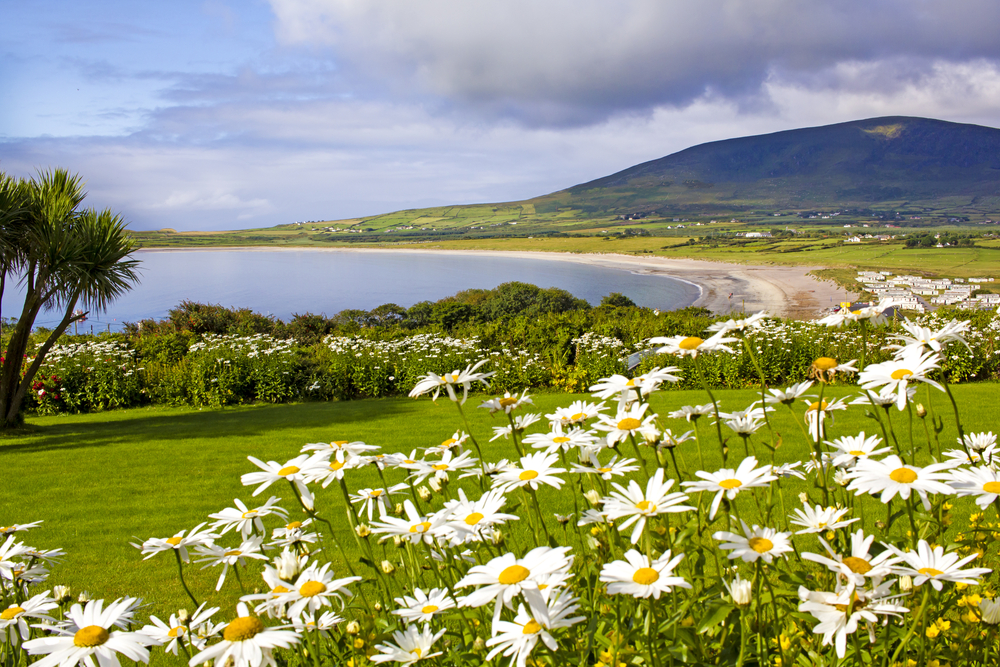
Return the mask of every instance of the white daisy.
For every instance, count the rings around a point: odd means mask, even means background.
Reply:
[[[892,350],[904,350],[910,348],[915,348],[921,351],[925,349],[940,353],[947,342],[961,342],[971,353],[971,349],[962,335],[968,332],[970,321],[959,322],[954,320],[947,322],[941,329],[933,330],[919,325],[907,319],[900,323],[902,328],[911,335],[894,335],[887,337],[899,341],[903,344],[894,344],[888,345],[883,349]]]
[[[747,329],[755,329],[761,327],[768,316],[767,311],[761,311],[749,317],[737,320],[732,319],[722,322],[715,322],[706,329],[709,332],[727,333],[731,331],[743,331]]]
[[[244,540],[256,529],[261,534],[265,533],[263,521],[263,517],[274,514],[287,521],[288,511],[276,504],[281,500],[272,496],[264,505],[251,509],[239,499],[234,499],[235,508],[227,508],[217,513],[208,515],[212,519],[216,519],[213,528],[222,528],[221,535],[225,534],[234,528],[239,530]]]
[[[756,470],[757,461],[755,457],[751,456],[744,459],[736,469],[722,469],[713,473],[698,471],[694,473],[704,481],[681,482],[688,491],[704,491],[715,492],[715,497],[712,502],[709,519],[714,519],[724,494],[729,500],[734,499],[738,493],[749,488],[764,487],[777,478],[772,474],[772,467],[768,464]]]
[[[485,658],[489,661],[500,654],[511,658],[510,667],[526,667],[527,659],[540,640],[552,651],[558,651],[558,643],[549,631],[556,629],[569,627],[586,619],[582,616],[568,617],[578,609],[577,598],[561,592],[552,596],[545,606],[528,613],[523,605],[519,605],[516,615],[512,622],[504,621],[496,621],[493,630],[494,636],[485,643],[492,649]]]
[[[619,484],[613,483],[615,490],[604,502],[604,515],[611,521],[624,517],[630,517],[618,527],[620,532],[635,523],[631,538],[631,544],[636,544],[639,540],[646,523],[647,518],[666,513],[675,513],[695,510],[691,506],[679,504],[688,500],[688,496],[681,492],[668,493],[675,481],[671,479],[664,481],[664,469],[659,468],[647,482],[645,493],[635,480],[631,480],[627,489]]]
[[[501,411],[508,414],[524,405],[533,403],[531,398],[527,394],[526,388],[520,396],[506,392],[503,397],[497,397],[483,402],[479,407],[489,409],[491,414]]]
[[[993,571],[988,568],[970,568],[962,571],[962,566],[978,558],[979,554],[974,553],[961,559],[956,552],[945,553],[944,548],[939,546],[933,548],[923,539],[918,542],[916,551],[905,552],[891,545],[885,545],[895,553],[905,565],[897,565],[893,567],[893,573],[913,577],[913,586],[919,586],[928,581],[938,591],[942,590],[944,581],[978,586],[980,577]]]
[[[442,527],[446,520],[445,513],[432,514],[426,517],[421,516],[411,501],[406,499],[403,506],[406,515],[405,519],[385,515],[382,522],[372,522],[372,533],[403,537],[413,543],[423,541],[429,544],[433,543],[436,536],[442,532]]]
[[[948,476],[947,471],[955,465],[950,462],[932,464],[922,468],[905,464],[897,455],[891,455],[882,460],[860,459],[857,464],[846,476],[851,481],[847,489],[861,495],[865,493],[881,494],[880,501],[886,503],[898,494],[905,500],[909,499],[911,492],[918,492],[925,509],[929,511],[931,507],[928,497],[929,493],[953,494],[954,490],[946,483]]]
[[[427,624],[419,631],[416,625],[410,625],[403,631],[394,631],[393,636],[394,643],[379,644],[374,647],[380,652],[373,655],[368,658],[374,663],[389,662],[397,662],[407,665],[425,659],[441,655],[440,651],[432,653],[433,644],[445,633],[446,629],[442,629],[433,635]]]
[[[738,338],[725,337],[726,332],[720,331],[707,339],[691,336],[657,337],[649,339],[650,344],[663,346],[656,350],[657,354],[670,354],[676,356],[690,356],[695,357],[699,354],[722,350],[733,354],[733,350],[725,343],[737,342]]]
[[[599,440],[593,433],[579,428],[575,428],[565,431],[558,425],[554,430],[541,434],[537,433],[526,435],[524,439],[524,443],[536,449],[543,449],[548,453],[554,453],[560,451],[567,452],[575,448],[586,450],[592,449]]]
[[[494,435],[490,440],[491,442],[500,438],[507,439],[513,432],[522,433],[528,427],[541,419],[540,415],[533,413],[529,413],[522,415],[515,416],[513,425],[501,427],[493,427]]]
[[[208,523],[201,523],[194,528],[185,536],[186,530],[177,533],[169,538],[151,538],[140,544],[132,543],[133,546],[141,550],[141,553],[146,554],[144,561],[163,551],[176,550],[184,563],[189,562],[188,546],[210,543],[220,536],[209,530],[201,530]]]
[[[422,483],[427,477],[433,475],[438,479],[447,479],[450,472],[476,467],[479,463],[478,459],[472,458],[471,452],[464,452],[455,457],[451,451],[445,451],[440,460],[419,461],[415,472],[410,476],[416,484]]]
[[[548,454],[544,452],[536,452],[522,457],[517,465],[512,464],[508,469],[501,472],[494,478],[494,487],[506,492],[512,489],[529,486],[536,491],[542,483],[559,489],[565,481],[554,475],[561,473],[566,473],[565,469],[551,466],[560,458],[555,454]]]
[[[928,377],[929,373],[939,368],[940,356],[934,352],[923,353],[920,348],[909,348],[903,350],[897,358],[881,363],[868,365],[859,375],[858,382],[866,390],[881,388],[884,392],[893,391],[897,396],[896,408],[900,410],[905,408],[908,399],[907,384],[913,382],[923,382],[944,391],[941,385]]]
[[[420,622],[429,623],[434,616],[455,607],[456,603],[449,595],[447,589],[433,589],[426,593],[419,588],[414,588],[412,597],[406,596],[393,599],[401,608],[391,612],[400,616],[407,623]]]
[[[909,610],[893,602],[901,596],[889,596],[889,587],[891,583],[887,583],[871,591],[864,591],[851,585],[836,593],[812,591],[800,586],[799,596],[802,601],[798,611],[811,613],[820,623],[813,628],[814,633],[823,634],[823,645],[834,644],[839,658],[844,658],[846,651],[846,637],[857,630],[859,622],[866,621],[870,624],[877,624],[879,615],[899,616]]]
[[[214,660],[214,667],[220,667],[229,664],[233,667],[260,667],[264,665],[277,667],[272,653],[275,648],[287,649],[299,643],[300,638],[298,633],[292,630],[265,627],[258,617],[251,615],[247,606],[241,601],[237,606],[238,617],[227,624],[223,630],[223,641],[208,647],[192,657],[188,664],[192,667]]]
[[[984,509],[1000,497],[1000,472],[989,467],[977,467],[969,469],[963,468],[951,469],[949,484],[958,496],[976,496],[975,501],[977,505]]]
[[[267,560],[267,556],[262,553],[261,548],[264,537],[259,535],[246,540],[236,548],[227,548],[212,544],[199,545],[195,547],[199,554],[203,556],[198,562],[208,562],[202,569],[220,565],[224,566],[216,587],[216,591],[220,590],[224,582],[230,566],[245,566],[247,558],[262,560]]]
[[[57,601],[49,596],[49,591],[45,591],[22,602],[12,604],[0,613],[0,637],[10,645],[15,647],[23,640],[29,640],[30,632],[27,619],[36,619],[53,625],[55,621],[46,612],[56,609],[59,605]]]
[[[317,460],[308,455],[303,454],[290,460],[283,464],[273,461],[265,463],[254,457],[248,456],[248,460],[261,469],[261,472],[248,473],[241,476],[241,482],[245,486],[259,485],[252,495],[257,496],[275,482],[286,480],[294,485],[307,508],[312,509],[313,505],[313,497],[307,486],[309,469],[317,466]]]
[[[147,647],[156,643],[154,639],[142,633],[113,629],[130,624],[139,601],[133,597],[113,601],[105,609],[103,600],[90,601],[84,606],[75,603],[68,612],[63,625],[49,627],[51,635],[23,642],[22,646],[31,656],[42,655],[46,656],[32,663],[41,667],[70,666],[80,663],[92,665],[95,655],[102,667],[108,667],[119,664],[118,653],[132,660],[148,663],[149,652]]]
[[[670,592],[674,587],[691,588],[693,587],[681,577],[671,575],[684,556],[680,554],[672,558],[670,550],[665,551],[660,557],[652,561],[634,548],[624,553],[625,561],[614,561],[603,566],[599,577],[600,581],[608,584],[607,591],[611,595],[622,593],[635,597],[659,599],[661,593]]]
[[[754,562],[761,559],[770,564],[775,557],[792,550],[790,539],[790,533],[779,532],[770,528],[755,525],[751,528],[741,520],[744,535],[721,531],[712,534],[715,540],[723,542],[720,546],[721,549],[729,550],[728,559],[740,558],[745,562]]]
[[[478,382],[489,388],[487,379],[496,373],[494,372],[481,373],[476,371],[489,360],[484,358],[474,365],[467,366],[465,370],[461,371],[456,370],[452,372],[440,375],[430,372],[421,378],[410,392],[409,397],[414,398],[433,391],[432,400],[436,400],[443,388],[451,401],[464,404],[472,384]],[[463,390],[463,395],[460,402],[455,391],[456,386],[461,386]]]
[[[301,452],[306,453],[311,452],[324,455],[327,459],[331,457],[340,450],[349,456],[359,456],[364,455],[368,452],[380,449],[378,446],[365,444],[363,441],[333,441],[328,443],[308,443],[302,447]]]
[[[593,428],[607,433],[606,438],[610,447],[638,433],[648,440],[655,440],[659,433],[655,424],[656,414],[643,415],[649,407],[649,403],[636,404],[625,410],[620,410],[614,418],[603,415],[599,416],[599,421]]]
[[[812,380],[800,383],[794,384],[784,390],[772,389],[767,390],[771,395],[764,398],[766,404],[782,404],[790,406],[800,397],[813,385]]]
[[[499,513],[506,502],[503,492],[495,489],[486,493],[475,502],[469,501],[463,489],[458,489],[458,500],[447,501],[444,506],[444,512],[447,516],[447,523],[445,527],[451,530],[449,538],[452,543],[463,543],[470,540],[479,540],[491,533],[493,526],[503,524],[507,521],[519,520],[518,515]]]
[[[859,530],[851,535],[851,553],[846,556],[836,553],[829,543],[821,537],[818,538],[830,558],[810,552],[802,552],[803,559],[821,564],[858,586],[864,586],[866,578],[872,579],[876,584],[892,572],[892,566],[900,560],[888,549],[874,556],[870,554],[870,548],[875,539],[873,535],[866,536],[863,530]]]
[[[965,434],[964,439],[964,443],[970,450],[977,451],[982,451],[997,444],[997,436],[992,432],[975,433]],[[960,447],[963,443],[962,438],[956,438]]]
[[[296,618],[307,612],[313,616],[323,607],[328,607],[334,599],[340,603],[342,596],[352,597],[352,593],[347,589],[347,585],[361,580],[361,577],[354,576],[335,579],[330,571],[332,564],[328,562],[319,567],[314,563],[301,572],[289,591],[278,596],[277,603],[288,606],[287,613],[289,617]]]
[[[207,643],[206,637],[198,631],[207,625],[212,629],[216,628],[210,621],[211,616],[220,611],[218,607],[205,608],[206,603],[202,603],[191,617],[182,622],[176,614],[172,614],[166,623],[155,616],[151,615],[149,619],[151,623],[142,628],[142,632],[156,640],[157,644],[164,645],[164,651],[177,656],[181,645],[186,644],[195,646],[199,650],[203,649]]]
[[[620,459],[616,454],[607,464],[601,464],[597,458],[593,453],[589,453],[588,456],[589,465],[571,464],[572,468],[572,472],[583,474],[598,474],[605,480],[611,480],[613,476],[624,476],[629,473],[639,470],[639,466],[633,465],[637,459],[627,458]]]
[[[354,494],[350,495],[351,503],[362,504],[358,512],[359,514],[366,512],[369,522],[373,517],[373,510],[377,505],[379,512],[379,517],[384,516],[392,505],[391,495],[397,495],[408,489],[408,485],[400,483],[387,488],[361,488]]]
[[[595,403],[578,400],[571,403],[569,406],[556,408],[553,413],[545,415],[553,426],[557,425],[563,427],[580,425],[597,416],[608,408],[602,403]]]
[[[512,552],[495,558],[483,565],[474,566],[454,587],[480,586],[460,601],[462,607],[480,607],[495,601],[494,624],[499,617],[503,606],[511,608],[514,597],[528,592],[527,602],[534,608],[542,598],[539,592],[539,581],[557,572],[568,572],[573,562],[569,547],[536,547],[519,559]]]
[[[713,415],[715,411],[715,407],[711,402],[703,405],[685,406],[668,414],[668,417],[676,419],[684,419],[689,422],[697,421],[700,417]]]
[[[823,441],[828,445],[837,449],[831,461],[835,467],[848,468],[855,466],[858,460],[880,455],[891,451],[890,447],[878,448],[882,441],[877,435],[866,436],[864,430],[855,436],[846,436],[832,440]]]
[[[825,507],[817,504],[814,508],[804,504],[803,508],[794,510],[790,524],[804,527],[795,534],[800,534],[818,533],[842,528],[860,519],[856,518],[845,520],[841,520],[850,510],[845,508]]]

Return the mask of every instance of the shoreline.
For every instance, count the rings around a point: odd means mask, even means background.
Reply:
[[[142,248],[136,252],[216,252],[223,251],[268,252],[403,253],[506,257],[571,262],[625,271],[642,275],[661,275],[694,285],[699,289],[699,297],[689,305],[706,308],[718,314],[765,311],[775,316],[797,319],[810,319],[840,302],[854,300],[848,292],[831,281],[822,280],[809,274],[822,266],[795,266],[745,265],[692,259],[614,254],[487,250],[461,250],[418,248],[342,248],[247,246],[166,248]]]

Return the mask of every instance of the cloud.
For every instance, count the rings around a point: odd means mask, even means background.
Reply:
[[[846,62],[875,63],[888,59],[911,60],[913,69],[943,60],[953,63],[1000,57],[994,28],[1000,21],[1000,4],[990,0],[880,0],[841,0],[835,3],[815,3],[796,0],[706,0],[695,3],[631,0],[610,3],[599,0],[511,0],[501,3],[436,0],[403,3],[396,0],[270,0],[277,19],[278,37],[286,44],[330,47],[340,61],[396,93],[434,95],[493,114],[539,124],[587,124],[624,111],[643,111],[662,105],[684,106],[708,93],[734,98],[752,97],[776,70],[792,76],[821,72]]]

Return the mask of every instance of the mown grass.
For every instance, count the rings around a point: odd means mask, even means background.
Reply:
[[[284,461],[298,454],[304,443],[337,440],[362,440],[391,452],[405,452],[439,444],[461,426],[456,409],[446,400],[381,399],[344,402],[249,407],[214,410],[152,408],[94,414],[30,419],[25,430],[0,437],[0,455],[6,475],[0,493],[0,525],[44,520],[42,526],[20,536],[29,544],[42,548],[64,548],[67,560],[54,567],[50,583],[70,585],[76,593],[85,590],[95,597],[138,596],[152,603],[148,611],[161,615],[190,604],[177,581],[174,560],[166,553],[145,562],[130,542],[168,536],[207,520],[207,515],[232,505],[233,497],[261,505],[271,493],[285,498],[284,507],[293,508],[291,490],[276,485],[253,500],[251,488],[241,486],[240,475],[257,470],[245,457]],[[995,430],[995,384],[979,384],[954,387],[967,430]],[[516,458],[510,441],[487,442],[492,435],[491,426],[505,426],[505,418],[472,408],[480,402],[473,396],[466,411],[487,459]],[[231,573],[221,594],[213,592],[219,569],[200,570],[195,564],[185,569],[191,587],[199,597],[229,609],[240,591]],[[773,414],[772,423],[782,442],[775,457],[778,464],[807,458],[808,449],[789,412],[783,409]],[[865,417],[865,409],[856,407],[838,415],[829,429],[830,437],[878,432],[877,424]],[[662,416],[682,405],[707,402],[703,391],[668,391],[653,395],[652,406]],[[337,487],[318,492],[317,509],[339,526],[344,526],[342,497]],[[717,391],[723,409],[740,410],[760,395],[751,390]],[[539,492],[545,512],[572,512],[571,496],[545,488]],[[944,396],[935,391],[934,402],[946,425],[939,438],[946,449],[955,441],[954,423]],[[707,468],[714,471],[722,464],[712,427],[701,425]],[[543,414],[582,396],[543,394],[534,397],[535,411]],[[869,526],[885,516],[877,499],[863,499],[856,511]],[[352,489],[380,484],[373,469],[353,471],[347,484]],[[692,471],[698,468],[698,455],[692,442],[678,449],[682,470]],[[359,555],[346,528],[340,536],[351,558]],[[900,438],[907,442],[905,414],[894,413]],[[731,463],[743,458],[741,440],[733,436]],[[664,419],[663,424],[681,433],[689,426],[683,421]],[[790,507],[799,505],[795,499],[799,484],[792,484],[785,493]],[[846,395],[857,388],[831,387],[827,396]],[[926,451],[922,426],[915,427],[917,444]],[[402,480],[401,472],[391,473],[390,484]],[[245,583],[250,589],[258,584],[253,576]],[[764,458],[768,450],[758,447],[759,458]],[[770,439],[763,430],[755,440]],[[922,389],[917,400],[927,401]],[[622,454],[634,455],[629,445]],[[542,422],[532,430],[545,430]],[[337,561],[335,549],[328,556]]]

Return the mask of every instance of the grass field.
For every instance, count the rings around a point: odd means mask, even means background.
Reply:
[[[271,493],[285,498],[284,507],[294,508],[290,489],[274,486],[253,500],[252,489],[240,485],[240,475],[257,470],[245,457],[283,462],[295,456],[305,443],[338,440],[360,440],[383,447],[383,452],[406,451],[439,444],[461,426],[456,411],[448,401],[390,399],[250,407],[220,410],[148,409],[31,419],[25,431],[0,438],[0,451],[6,473],[0,496],[0,525],[43,520],[42,526],[22,535],[27,543],[40,548],[64,548],[67,560],[54,567],[51,583],[68,585],[97,597],[139,596],[150,602],[149,611],[161,615],[189,603],[177,581],[174,560],[166,553],[144,562],[130,542],[171,535],[207,520],[207,515],[232,505],[233,497],[261,505]],[[967,430],[995,430],[995,384],[957,386],[955,390]],[[512,445],[501,439],[487,445],[493,426],[506,425],[502,415],[492,417],[484,410],[471,409],[480,402],[474,397],[467,403],[472,428],[489,460],[515,457]],[[784,443],[777,451],[776,463],[803,460],[808,454],[801,433],[785,408],[773,414],[772,423]],[[201,571],[193,564],[186,569],[192,590],[227,609],[240,592],[231,573],[221,594],[213,593],[218,569]],[[830,437],[877,432],[877,424],[865,417],[861,407],[839,414],[829,429]],[[674,391],[655,394],[651,405],[662,415],[683,405],[706,402],[703,392]],[[335,486],[318,491],[317,510],[343,527],[343,499]],[[717,392],[723,409],[742,409],[755,398],[753,390]],[[572,512],[571,500],[548,488],[539,492],[547,512]],[[564,394],[535,395],[535,411],[543,414],[578,397]],[[947,423],[940,439],[947,449],[956,437],[946,399],[936,391],[934,401]],[[351,489],[380,485],[371,468],[353,472],[347,483]],[[878,499],[863,499],[858,512],[870,524],[883,517]],[[697,470],[697,455],[692,442],[678,448],[682,469]],[[722,463],[716,447],[706,446],[706,469],[715,470]],[[664,419],[663,424],[678,433],[688,429],[684,421]],[[730,441],[736,462],[744,456],[738,437]],[[358,554],[346,529],[341,536],[351,556]],[[714,428],[701,426],[706,444],[714,441]],[[845,395],[852,387],[833,387],[826,395]],[[793,507],[798,490],[794,485],[785,492]],[[388,482],[402,481],[401,471],[393,471]],[[917,425],[917,444],[924,443],[923,430]],[[900,438],[907,433],[901,416]],[[960,501],[959,507],[972,507],[971,501]],[[237,542],[230,533],[223,544]],[[256,586],[252,576],[247,588]]]

